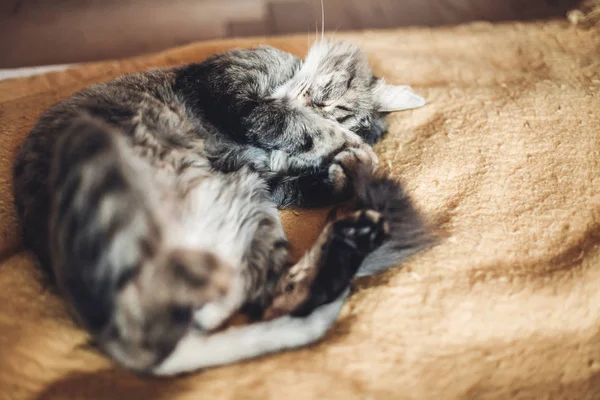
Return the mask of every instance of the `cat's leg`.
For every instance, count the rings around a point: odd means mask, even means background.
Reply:
[[[315,169],[310,169],[303,173],[294,175],[277,174],[269,178],[269,184],[273,201],[281,208],[308,208],[328,206],[349,199],[354,192],[352,174],[359,167],[374,170],[377,166],[377,160],[370,148],[364,147],[351,147],[343,150],[334,156],[331,162]]]
[[[233,327],[225,330],[208,333],[198,330],[190,330],[174,350],[152,373],[158,375],[171,375],[243,360],[278,351],[300,347],[314,342],[322,337],[336,320],[348,292],[349,283],[365,257],[382,243],[387,234],[387,224],[376,211],[364,210],[339,219],[329,224],[314,245],[299,262],[271,282],[273,292],[268,295],[273,301],[263,312],[268,320],[241,327]],[[268,265],[262,265],[263,271],[269,271]]]
[[[196,312],[194,317],[198,328],[206,330],[213,330],[218,327],[236,312],[240,311],[252,319],[260,319],[265,308],[272,300],[281,277],[285,275],[290,266],[289,257],[289,243],[284,232],[277,214],[263,212],[260,207],[256,207],[255,216],[257,223],[253,228],[253,239],[247,242],[248,246],[244,255],[238,264],[240,281],[244,284],[237,286],[233,286],[228,296],[216,300],[206,305],[200,310]],[[274,208],[271,203],[270,208]]]
[[[166,216],[160,213],[166,205],[158,203],[159,194],[151,171],[142,163],[134,165],[135,155],[131,154],[124,138],[110,127],[93,119],[83,118],[71,123],[57,145],[52,170],[51,188],[54,195],[50,222],[52,262],[59,284],[70,299],[75,312],[79,319],[91,332],[99,346],[120,364],[138,371],[144,371],[161,362],[173,349],[191,325],[193,309],[222,296],[229,290],[233,274],[232,267],[209,251],[198,251],[184,247],[177,248],[167,245],[165,234]]]
[[[304,256],[300,262],[292,267],[289,257],[289,244],[274,205],[269,200],[264,183],[256,173],[244,168],[236,173],[212,178],[212,182],[205,180],[191,192],[186,201],[192,204],[193,209],[187,209],[186,218],[191,222],[190,229],[197,229],[205,234],[214,226],[212,240],[203,236],[196,245],[202,247],[210,246],[220,258],[224,259],[238,270],[239,276],[228,295],[206,305],[194,315],[199,328],[209,331],[217,328],[243,306],[244,313],[258,319],[284,286],[286,291],[283,297],[298,299],[304,297],[306,301],[297,307],[305,312],[334,299],[348,286],[364,257],[383,240],[384,222],[375,212],[357,214],[328,225],[313,248]],[[297,283],[292,294],[290,290],[291,278],[287,278],[291,266]],[[343,232],[344,225],[355,227]],[[210,221],[212,215],[219,220]],[[191,230],[187,237],[194,236]]]
[[[376,164],[376,158],[369,147],[350,147],[333,156],[327,158],[332,160],[327,164],[309,168],[295,168],[288,165],[281,155],[274,154],[262,149],[229,141],[213,138],[207,142],[206,147],[211,166],[218,171],[229,173],[238,171],[243,167],[248,167],[257,172],[268,184],[272,200],[280,208],[302,207],[307,208],[326,206],[346,200],[350,197],[352,190],[352,185],[346,170],[357,163],[363,163],[373,169]]]
[[[227,294],[207,304],[195,311],[194,317],[196,328],[207,331],[216,329],[248,302],[264,302],[264,293],[271,293],[278,277],[288,261],[288,245],[275,205],[270,201],[266,184],[259,174],[245,167],[229,174],[214,173],[203,170],[190,170],[180,177],[180,184],[185,194],[182,198],[180,207],[181,221],[176,231],[171,232],[170,236],[173,243],[184,243],[187,247],[199,249],[209,249],[227,264],[232,265],[235,272],[230,289]]]
[[[280,277],[272,302],[265,311],[265,318],[270,319],[290,313],[297,316],[306,316],[319,306],[331,302],[350,286],[351,282],[365,258],[381,245],[389,234],[389,225],[379,212],[372,210],[360,210],[327,224],[312,248],[285,274]]]
[[[231,328],[209,334],[199,330],[190,330],[165,361],[150,372],[157,375],[171,375],[234,362],[283,350],[305,346],[322,338],[337,318],[348,293],[350,283],[370,256],[387,247],[385,258],[386,268],[399,262],[405,252],[420,248],[428,242],[423,223],[398,184],[388,178],[367,177],[371,173],[363,167],[349,172],[357,184],[356,206],[359,210],[337,219],[328,224],[311,249],[295,264],[278,276],[274,291],[268,295],[272,299],[266,308],[257,310],[264,320],[245,326]],[[267,240],[259,242],[265,244],[273,243]]]

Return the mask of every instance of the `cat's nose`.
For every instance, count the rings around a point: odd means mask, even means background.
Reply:
[[[312,97],[307,93],[304,93],[303,95],[304,101],[307,106],[312,107],[314,105]]]

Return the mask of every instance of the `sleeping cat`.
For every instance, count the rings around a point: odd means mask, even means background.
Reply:
[[[305,60],[270,47],[227,51],[199,63],[133,74],[85,89],[45,111],[19,151],[14,166],[14,195],[24,234],[24,241],[69,299],[76,317],[91,333],[101,349],[121,365],[143,373],[170,375],[309,344],[321,337],[336,318],[354,276],[387,268],[430,242],[425,225],[398,183],[373,173],[378,161],[370,146],[386,132],[385,113],[420,106],[425,102],[406,87],[392,86],[374,77],[364,54],[351,44],[320,41],[311,48]],[[314,246],[295,264],[290,261],[288,245],[276,208],[323,206],[354,198],[353,212],[330,220]],[[247,326],[217,330],[239,310],[261,321]]]

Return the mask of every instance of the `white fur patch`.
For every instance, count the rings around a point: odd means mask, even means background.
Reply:
[[[245,282],[243,278],[243,274],[238,274],[227,295],[212,302],[206,304],[198,311],[194,312],[194,319],[201,329],[209,331],[217,328],[238,309],[241,307],[245,299],[246,293]]]
[[[270,159],[269,166],[272,171],[283,171],[287,170],[288,166],[288,155],[282,151],[276,150],[271,153]]]
[[[295,318],[287,315],[271,321],[261,322],[239,328],[232,328],[220,333],[205,335],[197,331],[190,331],[179,343],[175,349],[157,368],[152,371],[154,375],[173,375],[209,367],[231,363],[286,349],[297,348],[314,342],[322,337],[337,319],[346,298],[349,292],[347,291],[333,302],[320,307],[304,318]]]

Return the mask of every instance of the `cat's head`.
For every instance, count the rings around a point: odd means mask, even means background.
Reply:
[[[379,79],[374,76],[366,56],[357,46],[344,42],[334,42],[323,40],[315,43],[310,49],[298,73],[275,93],[275,97],[285,97],[311,107],[326,118],[336,121],[348,129],[357,133],[370,143],[377,141],[386,129],[385,113],[419,107],[425,104],[425,100],[412,92],[409,86],[399,86],[387,84],[383,79]]]

